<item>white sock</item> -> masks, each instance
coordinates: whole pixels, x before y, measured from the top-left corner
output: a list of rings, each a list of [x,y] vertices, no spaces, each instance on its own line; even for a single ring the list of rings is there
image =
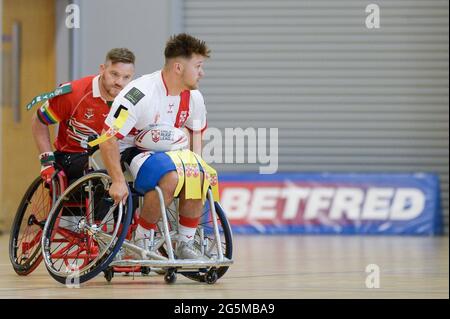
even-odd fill
[[[188,242],[194,239],[194,238],[196,231],[197,228],[193,228],[184,226],[180,224],[179,225],[178,232],[180,240],[187,243]]]
[[[146,229],[140,225],[138,225],[135,232],[135,239],[139,239],[150,238],[151,234],[151,230],[150,229]]]

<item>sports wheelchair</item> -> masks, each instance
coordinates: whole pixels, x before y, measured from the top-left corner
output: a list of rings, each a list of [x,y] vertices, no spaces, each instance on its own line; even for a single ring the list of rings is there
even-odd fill
[[[67,179],[63,169],[57,169],[51,179],[51,183],[46,184],[39,175],[30,185],[21,200],[14,219],[11,230],[9,244],[9,254],[11,263],[15,272],[19,275],[24,276],[30,274],[38,267],[42,260],[41,247],[41,235],[48,215],[52,206],[64,191],[67,185]]]
[[[117,272],[133,273],[138,271],[145,275],[153,271],[163,275],[166,283],[175,283],[178,272],[192,280],[212,284],[225,274],[232,262],[232,232],[224,211],[219,203],[214,200],[211,189],[209,188],[200,223],[196,231],[194,247],[206,258],[200,260],[176,259],[174,255],[174,244],[176,240],[178,225],[178,212],[176,200],[169,207],[165,207],[161,190],[157,185],[156,190],[159,196],[161,216],[149,250],[142,249],[131,242],[132,234],[137,226],[137,218],[143,202],[143,195],[135,190],[129,168],[123,163],[130,193],[125,204],[115,205],[108,191],[112,181],[105,170],[98,169],[85,175],[69,186],[56,201],[49,212],[42,234],[42,256],[49,274],[57,281],[64,284],[83,283],[103,272],[109,283]],[[89,157],[89,166],[97,168],[101,167],[98,152]]]
[[[69,179],[62,166],[57,163],[55,165],[55,171],[51,179],[51,183],[44,182],[40,176],[36,177],[30,185],[21,200],[17,210],[15,216],[11,229],[9,241],[9,257],[14,270],[18,275],[25,276],[30,274],[38,267],[42,260],[41,245],[41,237],[44,226],[51,208],[59,197],[67,187],[69,183]],[[91,172],[98,167],[95,161],[89,161],[83,170],[83,175]],[[90,156],[96,152],[98,148],[94,148],[87,151],[87,155]],[[71,163],[65,163],[72,166],[74,157],[72,156]],[[77,161],[79,161],[79,155],[75,155]],[[95,139],[95,136],[91,136],[90,140]],[[74,181],[72,176],[71,182]]]

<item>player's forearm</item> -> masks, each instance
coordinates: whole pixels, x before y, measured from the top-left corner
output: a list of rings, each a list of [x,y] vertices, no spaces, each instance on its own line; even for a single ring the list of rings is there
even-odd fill
[[[120,154],[118,144],[116,138],[112,136],[112,138],[100,144],[100,148],[103,161],[110,176],[113,182],[125,182],[125,178],[122,171],[120,161]]]
[[[199,131],[189,131],[190,145],[190,150],[201,156],[202,156],[202,133]]]
[[[31,128],[33,137],[36,145],[40,154],[44,153],[45,152],[51,152],[52,148],[50,140],[50,134],[48,126],[40,122],[35,112],[32,118],[32,123]]]

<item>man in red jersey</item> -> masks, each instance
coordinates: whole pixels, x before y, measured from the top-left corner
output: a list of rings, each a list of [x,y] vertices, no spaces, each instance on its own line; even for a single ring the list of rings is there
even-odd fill
[[[88,136],[101,134],[104,121],[110,110],[113,100],[119,93],[133,78],[135,57],[133,53],[125,48],[116,48],[109,51],[106,56],[105,63],[100,65],[100,71],[98,75],[92,75],[61,85],[67,89],[70,93],[58,95],[49,100],[38,109],[32,119],[32,133],[38,149],[41,166],[41,176],[45,181],[49,182],[55,170],[55,163],[62,167],[68,178],[69,183],[82,176],[88,160],[87,151]],[[59,123],[59,128],[54,144],[56,151],[52,150],[48,125]]]

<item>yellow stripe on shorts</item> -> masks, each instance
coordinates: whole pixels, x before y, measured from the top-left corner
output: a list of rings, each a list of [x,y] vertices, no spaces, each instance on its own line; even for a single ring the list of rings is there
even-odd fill
[[[178,196],[184,184],[185,179],[184,166],[182,161],[178,154],[179,151],[169,151],[165,153],[170,157],[174,164],[175,164],[178,176],[178,182],[174,193],[174,197]]]
[[[205,173],[202,198],[204,202],[208,188],[209,188],[210,185],[212,189],[213,197],[214,201],[219,201],[219,184],[217,171],[207,164],[198,154],[194,153],[193,153],[196,158],[203,168],[203,169]]]
[[[182,161],[184,165],[185,175],[185,199],[202,199],[201,188],[201,181],[200,168],[196,159],[194,153],[189,150],[183,150],[178,152],[178,156]]]

